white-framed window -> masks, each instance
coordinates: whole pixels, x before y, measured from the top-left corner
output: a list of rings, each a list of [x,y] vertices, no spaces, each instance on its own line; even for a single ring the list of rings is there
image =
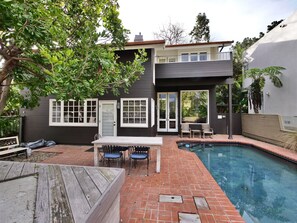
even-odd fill
[[[50,102],[49,119],[49,125],[52,126],[94,126],[94,127],[98,126],[97,122],[98,112],[98,99],[87,99],[83,101],[77,101],[73,100],[65,101],[58,101],[55,99],[50,99],[49,104]]]
[[[159,57],[158,60],[159,63],[166,63],[167,61],[166,57]]]
[[[180,110],[181,120],[180,118],[181,123],[190,123],[194,124],[203,123],[209,123],[209,91],[207,90],[184,90],[180,91]]]
[[[208,59],[208,53],[206,52],[191,52],[189,53],[181,53],[180,56],[180,61],[183,62],[192,62],[203,61],[207,61]]]
[[[182,53],[181,56],[181,61],[184,62],[188,62],[189,60],[189,53]]]
[[[143,128],[147,128],[148,126],[148,98],[121,98],[121,127],[133,127],[137,128],[138,127]]]
[[[198,61],[198,53],[191,53],[190,56],[190,61],[193,62]]]
[[[207,61],[207,52],[200,52],[199,55],[199,61]]]
[[[168,57],[168,61],[169,63],[173,63],[176,62],[176,57]]]

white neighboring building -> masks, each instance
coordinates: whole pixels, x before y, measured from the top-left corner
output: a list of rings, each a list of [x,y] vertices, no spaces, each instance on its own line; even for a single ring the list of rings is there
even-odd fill
[[[264,68],[270,66],[281,66],[285,68],[281,77],[281,79],[284,87],[278,88],[273,85],[270,80],[267,80],[263,91],[263,104],[260,113],[265,114],[277,114],[284,117],[289,117],[283,119],[289,119],[291,123],[286,124],[293,124],[297,126],[297,10],[295,13],[286,19],[249,48],[246,50],[246,58],[249,62],[247,68]],[[247,87],[251,80],[245,80],[244,87]],[[249,109],[249,113],[254,113],[253,109]],[[291,122],[296,122],[295,124]]]

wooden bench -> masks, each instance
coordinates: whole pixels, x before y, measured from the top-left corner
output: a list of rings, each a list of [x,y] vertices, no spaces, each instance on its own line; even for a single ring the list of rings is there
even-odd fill
[[[26,157],[30,156],[31,154],[31,149],[27,147],[19,147],[19,141],[18,136],[12,136],[14,137],[10,137],[0,138],[0,155],[1,157],[4,156],[16,155],[20,153],[26,152]]]

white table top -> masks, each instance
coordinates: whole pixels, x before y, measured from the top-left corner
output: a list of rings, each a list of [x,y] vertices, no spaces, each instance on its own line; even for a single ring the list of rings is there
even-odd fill
[[[120,145],[127,146],[131,145],[148,146],[159,146],[163,145],[163,138],[161,137],[140,137],[120,136],[115,136],[117,137],[111,136],[106,136],[104,137],[100,137],[99,139],[92,142],[93,144],[104,145]]]

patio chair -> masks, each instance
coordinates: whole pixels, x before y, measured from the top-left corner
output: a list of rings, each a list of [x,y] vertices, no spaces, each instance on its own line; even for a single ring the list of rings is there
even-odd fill
[[[122,167],[123,157],[122,149],[121,146],[105,145],[106,146],[102,146],[103,154],[103,163],[106,162],[107,162],[107,166],[111,167],[110,166],[110,161],[113,160],[117,160],[117,166],[119,166],[119,162],[121,163],[121,167]]]
[[[209,135],[211,139],[214,133],[212,128],[210,128],[209,124],[202,124],[201,127],[202,125],[202,130],[203,138],[205,138],[205,135]]]
[[[191,130],[189,124],[190,123],[182,123],[181,126],[181,137],[183,137],[183,134],[189,134],[189,135],[191,139]]]
[[[134,166],[136,169],[136,164],[138,160],[147,160],[147,177],[149,174],[149,162],[150,158],[149,154],[150,147],[140,146],[134,146],[136,147],[131,147],[130,151],[130,155],[129,157],[130,163],[129,168],[128,175],[130,174],[130,170],[132,166],[132,162],[134,161]]]

